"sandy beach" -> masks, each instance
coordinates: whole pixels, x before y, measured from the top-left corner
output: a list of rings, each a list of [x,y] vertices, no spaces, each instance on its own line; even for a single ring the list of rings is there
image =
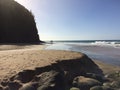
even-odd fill
[[[0,74],[1,72],[0,77],[1,80],[5,78],[8,78],[23,70],[28,69],[34,69],[36,67],[40,67],[50,65],[52,63],[54,63],[59,60],[66,60],[78,58],[82,56],[82,54],[75,52],[64,51],[54,50],[45,50],[43,49],[47,46],[43,45],[32,45],[24,46],[20,47],[22,46],[12,45],[4,45],[0,46]],[[119,70],[119,67],[110,65],[109,64],[105,64],[99,61],[96,61],[94,60],[97,65],[102,69],[104,73],[108,73],[110,72]]]
[[[81,59],[84,55],[84,54],[76,52],[60,50],[45,50],[45,45],[27,45],[20,47],[22,46],[12,45],[1,45],[0,48],[1,49],[0,54],[0,82],[2,82],[2,81],[10,78],[20,72],[24,70],[33,70],[38,67],[43,67],[51,65],[57,62],[63,61],[69,60],[67,61],[73,60],[77,60]],[[99,67],[103,73],[104,74],[106,74],[120,70],[118,66],[114,66],[107,64],[106,64],[102,62],[97,60],[93,60]],[[74,66],[69,66],[72,68],[70,69],[74,68]],[[76,65],[74,63],[73,65],[77,66],[77,62]],[[75,67],[75,69],[76,68],[79,66]],[[66,65],[65,67],[67,67]]]
[[[8,78],[23,70],[30,69],[34,69],[36,67],[41,67],[49,65],[52,63],[54,63],[58,60],[65,60],[63,59],[67,60],[80,57],[80,54],[73,52],[75,53],[71,52],[62,51],[46,50],[42,50],[46,47],[42,45],[32,45],[34,46],[29,46],[21,47],[21,49],[18,47],[20,46],[3,46],[5,50],[0,51],[0,74],[1,72],[0,77],[1,79],[6,78]],[[9,50],[6,50],[5,47],[9,48],[10,49]],[[12,47],[12,50],[10,50],[11,47]],[[17,49],[15,48],[17,47]]]

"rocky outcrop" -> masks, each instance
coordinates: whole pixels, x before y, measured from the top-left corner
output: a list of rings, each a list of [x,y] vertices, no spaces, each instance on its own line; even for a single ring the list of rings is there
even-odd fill
[[[120,71],[118,71],[114,73],[108,74],[104,76],[101,69],[93,62],[90,58],[83,54],[75,52],[60,51],[42,50],[43,51],[38,50],[38,52],[35,50],[25,52],[21,52],[21,50],[17,52],[12,51],[6,52],[1,52],[1,57],[3,53],[4,60],[3,58],[0,62],[4,61],[3,64],[4,62],[3,66],[1,63],[1,69],[0,90],[119,90],[120,86]],[[6,58],[6,57],[9,53],[9,57]],[[9,58],[13,57],[12,58],[12,59]],[[7,64],[4,63],[7,62]],[[27,67],[25,66],[26,64],[27,66]],[[7,72],[5,72],[6,69]],[[15,62],[18,61],[20,62]],[[11,71],[14,70],[16,71]],[[27,59],[26,57],[27,55]],[[19,56],[19,60],[18,58]],[[3,73],[3,77],[2,75]]]
[[[36,27],[36,23],[35,22],[34,17],[31,12],[30,12],[24,7],[18,3],[13,0],[0,0],[0,43],[36,43],[40,42],[37,29]]]
[[[89,58],[85,55],[82,56],[82,57],[74,59],[68,60],[60,60],[55,62],[57,63],[53,63],[50,65],[42,67],[37,67],[33,70],[24,70],[15,75],[9,79],[5,80],[4,79],[1,83],[1,90],[68,90],[72,87],[72,83],[75,77],[76,78],[78,76],[87,75],[85,76],[89,75],[86,73],[93,73],[98,74],[102,76],[103,75],[102,72],[96,64]],[[101,83],[99,81],[92,79],[90,80],[96,81],[94,85],[100,85]]]

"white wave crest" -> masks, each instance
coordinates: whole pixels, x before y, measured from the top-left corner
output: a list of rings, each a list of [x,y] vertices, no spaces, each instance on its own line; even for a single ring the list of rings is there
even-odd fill
[[[106,41],[96,41],[91,43],[93,45],[108,46],[119,47],[120,47],[120,42],[116,42]]]

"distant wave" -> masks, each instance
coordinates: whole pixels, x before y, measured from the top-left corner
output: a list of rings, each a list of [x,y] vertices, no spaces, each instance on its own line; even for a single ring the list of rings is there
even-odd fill
[[[70,40],[72,41],[68,40],[69,41],[65,40],[67,41],[54,41],[54,45],[56,43],[66,44],[71,45],[69,44],[76,45],[89,45],[92,46],[90,45],[104,46],[109,46],[113,47],[120,48],[120,40]]]
[[[93,42],[90,44],[95,45],[108,46],[119,47],[120,47],[120,41],[97,41]]]

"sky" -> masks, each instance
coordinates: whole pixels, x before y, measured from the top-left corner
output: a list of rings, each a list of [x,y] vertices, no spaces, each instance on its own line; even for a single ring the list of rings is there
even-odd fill
[[[120,0],[15,0],[18,2],[23,5],[29,10],[32,12],[35,17],[35,19],[37,27],[39,34],[41,40],[107,40],[114,39],[120,40]]]

